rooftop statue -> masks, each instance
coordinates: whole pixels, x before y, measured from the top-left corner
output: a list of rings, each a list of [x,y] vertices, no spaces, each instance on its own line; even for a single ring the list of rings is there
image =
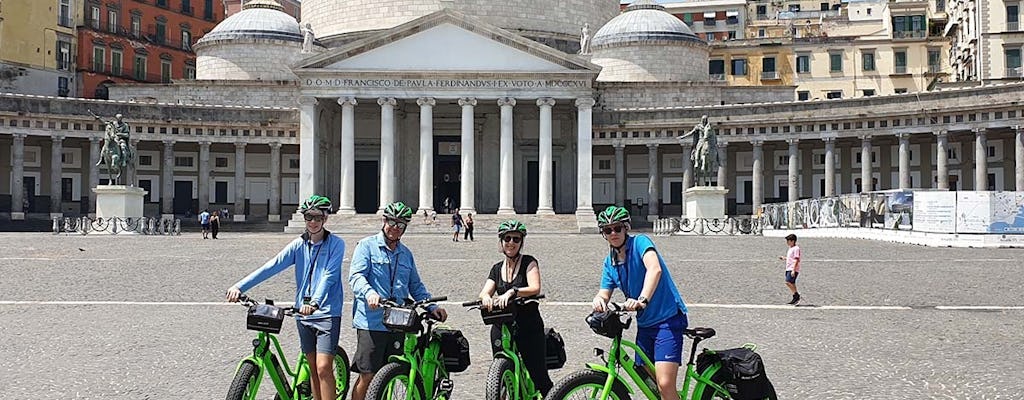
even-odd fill
[[[313,48],[315,37],[310,23],[306,23],[302,29],[303,36],[302,53],[309,53],[313,52]]]
[[[589,23],[585,23],[581,29],[580,46],[580,50],[579,54],[584,55],[590,54],[590,46],[591,38],[589,26]]]

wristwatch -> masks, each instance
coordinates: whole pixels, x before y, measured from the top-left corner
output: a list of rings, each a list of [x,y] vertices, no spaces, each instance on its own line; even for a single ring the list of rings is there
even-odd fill
[[[319,309],[319,306],[317,302],[309,302],[311,303],[307,304],[315,309]]]
[[[648,300],[644,295],[643,297],[642,295],[637,298],[637,301],[645,307],[648,305]]]
[[[519,288],[517,287],[512,287],[513,297],[518,297]]]

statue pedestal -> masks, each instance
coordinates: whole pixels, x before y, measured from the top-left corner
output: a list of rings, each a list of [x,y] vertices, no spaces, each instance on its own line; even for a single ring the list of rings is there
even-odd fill
[[[131,218],[135,219],[143,217],[143,203],[144,197],[147,192],[142,188],[120,185],[101,185],[92,189],[96,196],[96,218],[120,218],[124,219]]]
[[[698,186],[689,188],[684,191],[685,195],[685,213],[684,217],[689,218],[722,219],[726,217],[725,208],[725,196],[729,191],[725,187],[717,186]]]

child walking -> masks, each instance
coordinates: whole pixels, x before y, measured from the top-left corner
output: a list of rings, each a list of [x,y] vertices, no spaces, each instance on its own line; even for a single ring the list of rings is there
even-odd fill
[[[794,305],[798,304],[801,298],[797,288],[796,283],[800,268],[801,254],[801,248],[796,244],[797,238],[795,234],[791,234],[785,237],[788,248],[786,256],[780,256],[779,260],[785,260],[786,264],[785,279],[786,285],[790,290],[792,294],[792,300],[786,304]]]

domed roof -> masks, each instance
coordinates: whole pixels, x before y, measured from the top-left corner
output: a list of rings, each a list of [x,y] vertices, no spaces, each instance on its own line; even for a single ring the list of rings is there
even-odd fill
[[[597,31],[591,43],[594,48],[605,47],[620,44],[640,43],[654,41],[673,41],[690,42],[695,41],[704,42],[695,35],[684,22],[665,11],[665,7],[656,3],[652,0],[638,0],[626,8],[625,12],[614,18]]]
[[[303,35],[299,24],[296,19],[283,11],[283,7],[275,0],[252,0],[243,5],[243,10],[225,19],[198,42],[203,42],[216,40],[248,38],[274,39],[299,42],[303,42]]]

